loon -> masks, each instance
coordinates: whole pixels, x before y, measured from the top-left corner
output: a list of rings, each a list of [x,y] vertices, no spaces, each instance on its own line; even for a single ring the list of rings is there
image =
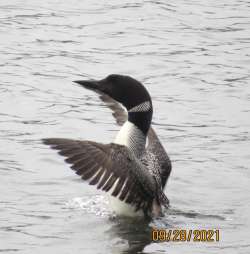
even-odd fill
[[[151,126],[153,110],[151,97],[146,89],[140,82],[129,76],[112,74],[101,80],[87,80],[73,81],[76,83],[99,94],[100,98],[112,111],[118,125],[122,126],[113,143],[105,144],[92,141],[82,140],[76,140],[60,138],[49,138],[43,139],[43,143],[51,146],[52,149],[59,150],[59,154],[66,157],[65,162],[71,164],[71,168],[84,180],[109,194],[111,208],[117,215],[134,217],[136,216],[157,217],[162,215],[162,206],[168,207],[169,201],[164,192],[165,187],[171,171],[171,162],[157,135]]]

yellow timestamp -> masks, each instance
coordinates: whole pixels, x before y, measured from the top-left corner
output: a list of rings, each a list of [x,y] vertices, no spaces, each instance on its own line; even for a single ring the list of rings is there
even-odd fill
[[[207,230],[203,229],[199,229],[201,230],[195,229],[196,230],[188,229],[190,230],[184,229],[152,229],[152,241],[167,241],[167,242],[171,241],[176,242],[191,242],[189,241],[198,242],[219,242],[220,240],[220,233],[219,229],[214,229],[216,230],[210,229]]]

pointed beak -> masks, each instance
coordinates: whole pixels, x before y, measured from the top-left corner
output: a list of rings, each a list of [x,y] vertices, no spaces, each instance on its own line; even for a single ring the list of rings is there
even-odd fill
[[[91,90],[99,90],[99,86],[100,86],[99,82],[95,80],[78,80],[76,81],[72,81],[75,83],[79,84],[84,87]]]

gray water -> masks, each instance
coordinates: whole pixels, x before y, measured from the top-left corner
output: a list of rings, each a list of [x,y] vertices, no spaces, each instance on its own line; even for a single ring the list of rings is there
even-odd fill
[[[250,87],[250,3],[246,1],[227,0],[217,1],[162,1],[92,1],[58,1],[48,0],[42,1],[0,0],[0,169],[0,252],[5,253],[162,253],[250,253],[250,198],[249,173],[250,157]],[[115,218],[109,210],[106,197],[79,179],[55,152],[40,143],[40,139],[47,137],[62,137],[93,140],[105,143],[113,140],[118,130],[110,111],[93,92],[85,90],[71,82],[77,79],[102,78],[111,73],[117,73],[131,75],[145,84],[152,96],[154,108],[153,125],[173,161],[173,169],[166,190],[171,203],[170,209],[165,212],[165,216],[150,223]],[[152,227],[170,229],[220,229],[220,241],[211,243],[187,242],[151,242],[150,235]]]

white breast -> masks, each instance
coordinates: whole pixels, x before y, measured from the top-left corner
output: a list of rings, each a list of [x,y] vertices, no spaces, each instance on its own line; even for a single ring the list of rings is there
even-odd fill
[[[114,143],[126,146],[136,155],[134,156],[140,157],[145,148],[146,140],[146,138],[142,131],[132,123],[128,121],[126,121],[119,132],[115,139]]]
[[[146,138],[142,132],[132,123],[128,121],[122,126],[122,127],[115,139],[114,143],[126,146],[139,158],[144,150],[145,148]],[[139,211],[135,212],[135,208],[126,203],[119,200],[119,199],[109,195],[110,206],[113,211],[117,214],[119,215],[132,217],[139,216],[143,216],[143,215],[142,211]],[[115,185],[114,185],[109,193],[112,193],[112,191],[115,187]]]

